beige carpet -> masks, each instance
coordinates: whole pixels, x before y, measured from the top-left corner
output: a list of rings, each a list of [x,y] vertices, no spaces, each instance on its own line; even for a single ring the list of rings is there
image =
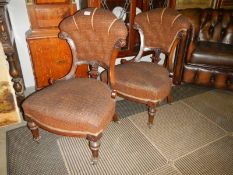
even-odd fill
[[[185,175],[205,174],[212,175],[232,175],[233,173],[233,137],[231,136],[227,136],[223,138],[204,147],[199,149],[196,151],[186,156],[179,159],[175,162],[175,166]]]
[[[100,159],[97,166],[91,166],[90,161],[91,154],[88,147],[88,143],[85,139],[69,138],[65,137],[58,140],[58,144],[63,156],[68,172],[73,175],[90,174],[100,175],[104,174],[108,175],[119,174],[145,174],[152,171],[166,164],[166,160],[158,151],[128,119],[122,119],[120,124],[112,123],[105,133],[102,139],[102,144],[100,150]]]
[[[204,174],[213,175],[233,175],[233,136],[229,129],[231,125],[225,124],[232,121],[233,116],[232,107],[233,97],[232,93],[218,91],[214,90],[209,92],[176,102],[171,105],[164,105],[158,108],[155,123],[152,129],[149,129],[146,124],[147,120],[147,113],[143,112],[121,120],[121,124],[112,123],[102,138],[102,143],[100,153],[100,159],[97,166],[91,166],[89,162],[90,160],[90,152],[87,146],[87,142],[83,139],[67,138],[59,138],[57,141],[59,147],[68,172],[72,175],[77,174],[144,174],[154,175],[157,174],[165,175],[196,174],[200,175]],[[217,116],[218,120],[214,120]],[[221,122],[224,119],[225,123]]]
[[[148,174],[149,175],[181,175],[181,173],[171,164],[166,164],[166,165],[159,168]]]
[[[233,93],[229,91],[213,90],[215,91],[211,91],[204,93],[201,95],[193,96],[195,97],[185,99],[184,102],[190,106],[206,116],[209,119],[214,122],[227,131],[232,132],[233,132]]]
[[[154,126],[150,129],[146,126],[147,113],[141,113],[130,117],[130,120],[137,126],[140,131],[144,133],[146,137],[152,141],[168,160],[174,160],[200,147],[225,135],[225,133],[222,129],[206,119],[203,115],[180,101],[172,104],[173,105],[165,105],[161,107],[157,110],[157,114]]]

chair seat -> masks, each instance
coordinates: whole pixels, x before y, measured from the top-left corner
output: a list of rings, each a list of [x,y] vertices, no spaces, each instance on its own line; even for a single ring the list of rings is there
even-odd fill
[[[111,98],[111,92],[107,85],[99,81],[92,79],[79,78],[63,81],[58,81],[54,84],[48,87],[43,89],[28,97],[23,104],[24,114],[40,125],[55,131],[62,133],[70,132],[71,130],[74,134],[87,134],[98,135],[109,123],[112,119],[112,117],[115,112],[115,104],[114,99]]]
[[[168,71],[163,67],[159,65],[153,63],[147,62],[139,62],[135,63],[127,63],[115,66],[115,78],[116,80],[115,85],[115,89],[121,94],[125,96],[132,97],[136,99],[141,100],[147,102],[147,101],[156,102],[163,100],[164,98],[168,96],[171,89],[171,81],[169,77]],[[106,76],[108,75],[104,71],[101,75],[101,79],[106,82]]]

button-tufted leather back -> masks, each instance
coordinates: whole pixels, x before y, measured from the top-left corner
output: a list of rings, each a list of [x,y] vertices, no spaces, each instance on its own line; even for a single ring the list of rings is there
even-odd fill
[[[191,19],[195,27],[195,35],[194,40],[197,41],[206,41],[223,43],[228,44],[233,44],[233,10],[231,9],[220,9],[216,10],[212,9],[199,9],[195,8],[197,9],[188,9],[180,10],[180,12]]]
[[[77,56],[79,61],[98,61],[104,63],[109,67],[112,52],[115,44],[119,39],[126,39],[127,35],[127,29],[124,23],[116,18],[111,12],[103,9],[92,8],[88,8],[77,12],[72,16],[65,19],[60,23],[59,27],[61,31],[67,33],[74,42],[76,46],[77,50]]]
[[[182,15],[175,10],[174,9],[166,8],[156,8],[156,9],[143,13],[140,14],[135,17],[135,23],[139,25],[143,32],[145,39],[145,46],[148,47],[159,48],[166,52],[170,52],[172,46],[174,42],[177,37],[179,32],[183,31],[187,31],[191,26],[191,25],[187,18]]]

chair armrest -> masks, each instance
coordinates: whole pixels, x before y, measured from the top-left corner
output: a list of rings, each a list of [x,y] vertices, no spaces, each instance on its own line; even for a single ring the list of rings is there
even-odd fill
[[[114,91],[115,87],[115,62],[116,60],[121,47],[124,47],[126,44],[126,40],[124,39],[120,39],[118,40],[117,41],[114,46],[114,49],[112,53],[110,65],[108,73],[108,76],[106,77],[110,78],[108,80],[110,86],[113,91]]]
[[[134,24],[134,29],[138,30],[140,38],[140,43],[141,41],[140,46],[140,48],[138,54],[136,56],[129,60],[123,59],[121,59],[121,64],[123,64],[129,62],[136,62],[140,61],[141,58],[143,54],[144,50],[144,44],[145,46],[144,40],[144,36],[143,31],[138,24]]]
[[[75,77],[76,70],[78,65],[77,62],[78,58],[77,60],[76,46],[74,42],[69,36],[66,32],[60,32],[58,35],[58,37],[67,41],[71,48],[72,54],[72,65],[69,71],[65,76],[61,78],[56,80],[51,78],[50,80],[49,78],[49,83],[50,85],[55,83],[56,81],[67,80]]]

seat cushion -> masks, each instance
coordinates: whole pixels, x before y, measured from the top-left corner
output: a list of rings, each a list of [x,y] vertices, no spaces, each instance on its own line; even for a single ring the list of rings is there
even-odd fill
[[[147,62],[138,62],[136,63],[127,63],[119,65],[116,66],[115,71],[115,81],[116,79],[115,88],[118,93],[122,94],[122,95],[130,97],[147,102],[149,101],[154,102],[160,101],[167,97],[171,89],[171,81],[169,77],[168,71],[163,67],[159,65],[153,63]],[[101,75],[101,80],[106,81],[107,72],[103,72]]]
[[[195,51],[194,51],[191,59],[191,63],[198,64],[208,65],[226,67],[233,67],[233,45],[227,44],[210,42],[206,42],[202,41],[197,44],[197,47]]]
[[[48,87],[36,92],[27,98],[22,105],[24,112],[27,117],[31,118],[40,125],[58,132],[63,133],[67,133],[72,132],[75,134],[87,134],[98,135],[108,124],[112,119],[115,112],[115,101],[111,97],[111,92],[107,85],[99,81],[92,79],[79,78],[63,81],[58,81],[54,84]]]

